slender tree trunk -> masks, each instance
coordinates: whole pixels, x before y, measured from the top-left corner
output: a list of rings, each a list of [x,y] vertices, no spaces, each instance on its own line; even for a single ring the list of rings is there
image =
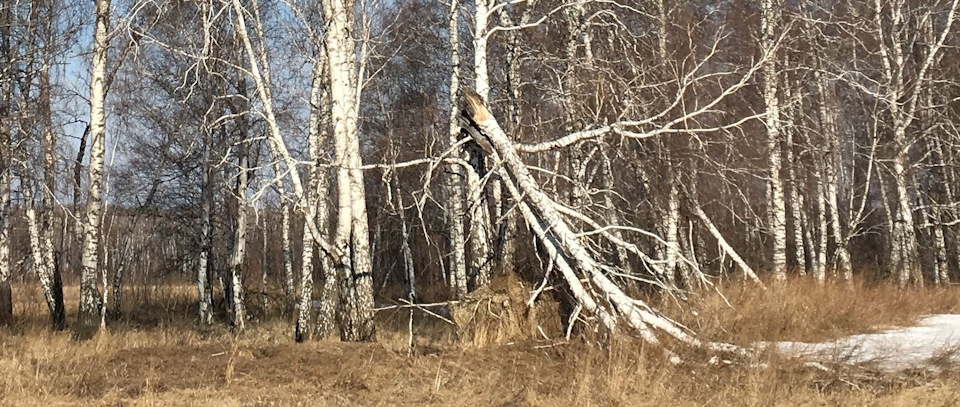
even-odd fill
[[[792,124],[783,131],[785,139],[785,161],[787,165],[787,183],[789,187],[787,194],[790,218],[793,228],[792,238],[793,242],[793,257],[797,268],[802,275],[805,259],[801,213],[802,209],[800,205],[799,194],[801,186],[796,174],[796,170],[799,164],[795,158],[795,152],[798,137],[794,137],[798,127],[795,123],[801,112],[801,108],[795,106],[798,102],[794,100],[794,84],[790,81],[788,76],[784,74],[786,86],[784,86],[784,98],[789,107],[785,109],[786,117],[785,122]]]
[[[799,204],[801,208],[800,215],[801,227],[803,235],[802,240],[805,255],[803,269],[803,275],[815,273],[816,267],[816,257],[815,253],[811,222],[805,209],[806,205],[805,195],[801,193],[799,199]]]
[[[309,125],[309,149],[310,159],[314,166],[310,168],[308,187],[306,194],[307,209],[305,215],[308,221],[315,221],[319,232],[327,232],[329,228],[329,210],[327,200],[329,193],[328,173],[321,165],[329,143],[329,95],[327,91],[327,63],[325,59],[318,59],[315,63],[313,71]],[[310,337],[310,316],[313,308],[312,293],[314,284],[313,273],[313,262],[315,242],[310,228],[305,225],[303,235],[304,248],[302,254],[300,296],[295,337],[298,342]],[[319,252],[319,261],[324,277],[317,331],[320,338],[328,338],[334,333],[336,326],[336,312],[338,308],[337,278],[328,253]]]
[[[396,203],[396,208],[401,225],[401,251],[403,259],[404,269],[408,285],[408,299],[415,302],[417,298],[417,291],[415,270],[412,251],[410,245],[410,236],[404,211],[405,209],[402,190],[401,191],[399,180],[395,171],[392,180]]]
[[[63,298],[63,288],[59,269],[56,265],[53,241],[53,232],[55,215],[54,208],[54,195],[57,191],[56,172],[57,159],[56,142],[52,118],[51,97],[49,67],[46,63],[40,75],[40,107],[44,125],[43,140],[43,178],[44,192],[41,196],[40,233],[40,247],[45,268],[37,268],[38,274],[45,273],[41,278],[41,287],[44,292],[50,312],[52,325],[55,330],[62,330],[66,328],[66,316]],[[45,49],[46,59],[52,59],[51,50]]]
[[[467,168],[467,203],[470,209],[470,229],[469,240],[471,252],[470,265],[470,273],[474,280],[474,287],[483,287],[489,282],[491,270],[491,251],[490,243],[497,228],[493,225],[492,220],[499,222],[499,219],[491,219],[488,200],[479,174],[474,170]],[[475,89],[485,104],[489,97],[490,88],[487,58],[489,10],[490,6],[490,0],[476,0],[474,18],[474,65]],[[497,185],[490,185],[494,192],[494,206],[500,205],[499,199],[501,194]],[[485,157],[481,154],[473,160],[485,161]],[[495,180],[490,184],[496,184]]]
[[[9,325],[13,321],[12,292],[10,277],[11,273],[10,254],[10,199],[11,169],[9,165],[9,148],[10,142],[8,127],[4,124],[5,129],[0,129],[0,167],[0,326]],[[0,117],[0,121],[7,122],[7,117]]]
[[[955,184],[950,174],[951,170],[946,164],[945,153],[942,147],[943,143],[938,137],[930,137],[928,143],[934,163],[934,180],[937,184],[936,188],[940,201],[934,209],[937,232],[936,240],[937,250],[939,254],[941,245],[944,251],[942,260],[938,257],[938,261],[942,261],[942,265],[940,278],[942,283],[947,284],[951,282],[950,256],[952,256],[955,265],[960,269],[960,244],[947,244],[951,236],[949,227],[943,223],[949,218],[958,219],[956,215],[957,211],[951,205],[955,204],[953,188]]]
[[[816,161],[816,169],[817,183],[816,187],[817,227],[817,235],[816,260],[813,275],[818,284],[822,284],[825,282],[827,265],[828,241],[827,202],[825,183],[825,177],[827,176],[823,167],[822,159],[818,158]]]
[[[268,311],[268,284],[267,282],[270,265],[269,264],[269,247],[268,242],[269,236],[268,217],[265,213],[262,217],[264,222],[260,225],[261,237],[262,237],[260,258],[261,268],[261,280],[260,284],[261,292],[261,304],[263,308],[262,310],[265,315]],[[293,295],[288,292],[287,293],[288,298]]]
[[[101,219],[103,210],[102,193],[103,188],[102,184],[105,149],[105,78],[108,49],[108,25],[110,10],[110,0],[94,0],[96,8],[96,20],[94,34],[94,45],[91,78],[90,105],[90,133],[91,141],[88,174],[87,205],[83,230],[84,234],[81,263],[80,300],[78,322],[79,328],[96,332],[103,303],[99,290],[97,277],[99,272]]]
[[[201,326],[209,326],[212,322],[213,311],[212,294],[212,288],[210,284],[213,242],[213,232],[212,215],[214,202],[213,181],[214,173],[211,154],[213,138],[212,131],[208,128],[203,130],[205,138],[203,147],[202,178],[201,194],[202,198],[201,233],[201,248],[197,265],[196,281],[198,292],[198,321]]]
[[[7,325],[13,322],[12,293],[10,282],[11,269],[10,258],[10,193],[12,173],[12,139],[10,123],[12,119],[9,106],[12,100],[13,66],[14,68],[11,41],[10,28],[13,24],[13,6],[6,6],[0,16],[0,58],[5,59],[0,67],[0,326]]]
[[[291,211],[289,199],[286,195],[285,188],[282,188],[283,183],[281,179],[278,185],[281,197],[281,204],[280,208],[281,214],[282,265],[284,273],[284,288],[288,299],[292,299],[294,295],[295,280],[293,268],[293,252],[291,238]]]
[[[577,113],[575,103],[575,93],[578,85],[577,68],[578,47],[583,26],[582,22],[584,10],[582,1],[576,1],[563,11],[568,32],[565,45],[564,77],[561,92],[561,105],[564,116],[564,132],[568,134],[576,131]],[[587,147],[583,143],[579,143],[569,150],[569,171],[573,183],[567,193],[567,200],[571,208],[575,210],[581,210],[586,194],[587,186],[583,184],[586,170],[586,153]]]
[[[604,194],[605,217],[610,225],[616,225],[621,224],[622,220],[613,199],[615,192],[613,191],[614,185],[614,179],[611,161],[607,156],[608,151],[604,144],[600,144],[602,160],[601,164],[601,175],[603,187],[607,190]],[[630,266],[627,250],[623,247],[617,244],[616,248],[617,256],[617,265],[621,267],[628,267]],[[615,229],[610,232],[618,239],[622,240],[623,235],[620,231]],[[675,198],[677,199],[676,214],[679,218],[679,189],[677,189]],[[668,262],[666,270],[668,274],[671,269]],[[674,247],[678,247],[675,241]]]
[[[467,188],[467,203],[471,215],[470,219],[469,240],[471,252],[470,263],[470,273],[474,279],[475,287],[483,287],[489,282],[491,261],[489,243],[492,232],[489,228],[490,222],[487,201],[480,176],[474,168],[468,168],[466,172]],[[483,159],[483,157],[475,157],[474,159]]]
[[[892,233],[893,243],[893,249],[897,254],[898,262],[894,264],[899,285],[903,288],[909,283],[918,288],[923,286],[922,272],[917,263],[917,247],[915,225],[909,189],[910,189],[909,161],[907,154],[905,128],[898,126],[895,130],[895,144],[899,150],[895,155],[893,162],[893,175],[895,197],[894,214]]]
[[[445,215],[450,250],[449,273],[449,281],[451,296],[455,299],[462,298],[467,292],[466,246],[464,232],[464,199],[463,180],[464,174],[471,169],[463,169],[459,163],[450,163],[445,185],[445,195],[448,200],[448,208]],[[460,82],[459,23],[459,0],[451,0],[451,4],[448,30],[451,62],[451,76],[449,97],[450,111],[448,138],[448,148],[452,148],[459,140],[460,128],[458,121],[459,113],[459,102],[458,97]],[[449,154],[455,159],[463,157],[459,148]]]
[[[244,135],[237,149],[238,168],[235,193],[236,214],[232,250],[229,263],[232,300],[232,315],[231,322],[235,333],[242,333],[245,329],[245,323],[247,318],[244,295],[243,278],[243,268],[246,250],[247,226],[247,193],[249,178],[249,149],[247,143],[246,117],[239,118],[240,134]]]
[[[678,256],[678,249],[679,245],[678,230],[680,202],[679,184],[678,174],[671,172],[667,208],[664,224],[666,245],[665,246],[666,263],[665,268],[665,273],[669,282],[674,282],[676,273]]]
[[[509,104],[506,132],[514,137],[518,137],[520,127],[522,72],[520,42],[520,30],[513,30],[510,34],[508,40],[508,59],[507,80]],[[515,260],[518,216],[519,211],[511,209],[516,204],[507,197],[501,200],[501,211],[504,217],[501,225],[499,246],[499,257],[500,267],[505,270],[512,270],[516,269]],[[528,24],[531,17],[531,11],[538,1],[532,0],[525,7],[519,22],[520,26]],[[507,11],[500,11],[501,26],[510,27],[515,24]]]
[[[781,281],[786,279],[786,214],[781,171],[781,126],[778,96],[779,77],[777,73],[776,58],[771,56],[760,71],[763,84],[763,98],[766,111],[765,122],[767,132],[768,170],[768,221],[773,243],[771,268],[775,280]],[[775,53],[780,19],[780,6],[773,0],[762,0],[761,5],[761,48],[763,53]]]
[[[842,229],[839,204],[838,187],[840,179],[839,169],[841,165],[840,134],[837,129],[835,115],[838,110],[832,89],[818,70],[815,74],[815,80],[819,98],[818,102],[819,112],[823,134],[827,139],[825,143],[829,148],[824,167],[825,171],[824,178],[830,216],[829,220],[832,238],[836,246],[835,257],[836,255],[835,267],[836,271],[844,281],[852,281],[852,267],[851,260]]]
[[[345,177],[348,182],[340,183],[341,191],[338,195],[341,203],[353,199],[353,204],[363,209],[363,214],[352,214],[346,218],[355,221],[358,227],[365,231],[331,243],[322,238],[321,230],[310,216],[305,217],[305,226],[309,228],[315,244],[320,245],[327,256],[335,257],[340,271],[357,272],[344,278],[341,287],[356,286],[359,293],[359,311],[343,319],[352,331],[363,331],[365,337],[372,337],[372,274],[370,268],[369,244],[362,244],[369,239],[366,233],[365,195],[355,193],[358,187],[362,193],[363,186],[356,126],[357,99],[355,93],[358,89],[356,77],[352,76],[355,56],[350,35],[353,2],[348,5],[323,1],[324,15],[331,20],[324,38],[329,60],[330,91],[332,95],[331,120],[338,126],[333,133],[342,134],[346,128],[353,128],[352,132],[345,132],[353,135],[351,150],[357,153],[347,155],[343,144],[335,144],[335,163],[338,174],[356,175],[357,182],[350,186],[350,176]],[[287,169],[297,168],[298,163],[287,148],[279,127],[273,105],[269,65],[266,53],[263,27],[259,18],[257,1],[253,0],[254,32],[258,41],[258,51],[254,46],[247,32],[246,18],[249,13],[239,0],[232,1],[239,34],[249,61],[249,75],[254,81],[262,105],[272,151],[283,160]],[[288,171],[295,196],[299,202],[304,201],[306,194],[302,183],[295,171]],[[336,284],[337,279],[327,277],[325,284]],[[360,259],[357,266],[353,264],[352,258]],[[350,97],[344,99],[342,91],[349,93]],[[359,239],[363,247],[357,247],[358,242],[351,238]],[[344,138],[334,138],[339,142]]]

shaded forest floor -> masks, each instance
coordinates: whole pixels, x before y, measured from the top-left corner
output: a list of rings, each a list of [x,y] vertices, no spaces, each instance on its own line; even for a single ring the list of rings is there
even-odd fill
[[[618,405],[809,406],[960,406],[960,371],[951,366],[938,373],[920,372],[877,374],[852,366],[827,373],[801,367],[797,362],[765,354],[766,368],[706,364],[704,355],[684,354],[688,362],[675,367],[666,362],[659,351],[628,339],[601,346],[582,335],[570,342],[533,337],[512,343],[480,347],[458,343],[456,329],[438,319],[416,312],[413,323],[416,346],[412,356],[407,349],[409,310],[389,310],[378,313],[378,343],[357,344],[321,340],[296,345],[291,340],[290,325],[282,315],[269,316],[252,303],[255,317],[246,335],[235,340],[221,324],[201,334],[192,323],[194,312],[192,286],[172,285],[133,288],[126,296],[125,316],[107,333],[82,343],[72,339],[69,332],[53,333],[46,330],[45,309],[35,288],[16,287],[18,323],[0,331],[0,405],[80,405],[351,406],[355,405],[610,406]],[[658,306],[709,338],[744,344],[764,340],[816,341],[911,324],[924,314],[960,312],[960,288],[901,291],[886,285],[859,284],[853,288],[830,285],[822,288],[798,279],[783,288],[764,292],[737,284],[722,288],[731,308],[715,293],[682,301],[663,299]],[[68,308],[76,305],[76,287],[68,287]]]

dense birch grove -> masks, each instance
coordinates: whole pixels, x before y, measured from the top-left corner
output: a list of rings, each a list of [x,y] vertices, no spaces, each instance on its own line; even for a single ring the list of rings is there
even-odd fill
[[[643,301],[650,292],[680,298],[724,280],[742,280],[759,290],[774,290],[786,278],[810,278],[822,284],[882,279],[908,290],[960,280],[960,33],[958,0],[785,1],[773,0],[678,1],[668,0],[151,0],[5,0],[0,12],[0,324],[16,318],[11,284],[40,285],[53,327],[92,333],[124,318],[124,288],[156,283],[187,284],[196,292],[195,320],[199,330],[223,323],[239,334],[271,309],[285,314],[295,341],[335,337],[349,341],[375,340],[374,312],[385,304],[437,303],[460,300],[509,272],[535,286],[529,304],[548,294],[564,305],[568,332],[595,326],[628,332],[656,344],[663,339],[732,353],[739,349],[700,338]],[[77,319],[65,314],[64,290],[79,290]]]

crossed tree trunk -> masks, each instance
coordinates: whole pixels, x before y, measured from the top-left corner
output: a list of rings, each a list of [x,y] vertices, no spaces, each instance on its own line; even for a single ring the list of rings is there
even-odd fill
[[[613,332],[625,326],[651,344],[661,344],[658,335],[664,334],[686,345],[722,352],[745,353],[744,349],[728,344],[701,341],[695,334],[659,312],[644,301],[627,295],[622,287],[609,276],[614,267],[599,262],[581,241],[568,218],[575,217],[581,221],[585,216],[571,214],[541,190],[519,155],[515,147],[477,94],[466,91],[463,125],[464,130],[497,165],[495,167],[507,191],[516,203],[524,221],[552,262],[578,303],[578,307],[597,318],[603,326]],[[625,243],[609,236],[604,236],[614,244],[621,245]],[[671,360],[678,361],[675,355],[671,354]]]

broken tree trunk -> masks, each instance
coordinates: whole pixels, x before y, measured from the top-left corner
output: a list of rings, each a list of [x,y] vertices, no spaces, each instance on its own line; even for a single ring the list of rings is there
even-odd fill
[[[682,326],[663,315],[643,301],[631,297],[607,275],[614,268],[599,262],[579,238],[561,212],[557,210],[558,203],[543,192],[518,154],[514,146],[478,95],[468,91],[466,95],[466,116],[464,130],[473,138],[488,142],[492,149],[486,153],[501,165],[495,166],[508,191],[517,204],[524,220],[561,274],[562,278],[583,310],[596,316],[606,328],[613,331],[622,326],[630,328],[651,344],[660,344],[657,334],[663,333],[686,345],[718,351],[743,353],[743,350],[733,345],[702,341]]]

